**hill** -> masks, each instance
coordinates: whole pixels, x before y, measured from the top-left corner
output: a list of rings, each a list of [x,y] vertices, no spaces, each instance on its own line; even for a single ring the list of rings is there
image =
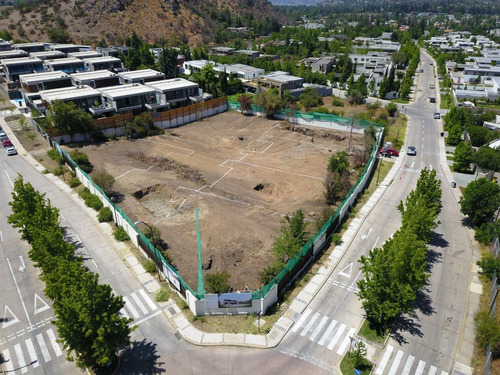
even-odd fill
[[[76,43],[95,44],[103,39],[107,45],[121,44],[134,31],[146,41],[152,43],[164,41],[171,45],[186,44],[194,45],[209,42],[219,30],[226,30],[227,26],[253,26],[263,21],[270,23],[271,19],[279,17],[268,0],[27,0],[18,2],[13,6],[4,6],[0,8],[0,30],[8,30],[14,39],[29,41],[53,41],[62,43],[71,41]]]

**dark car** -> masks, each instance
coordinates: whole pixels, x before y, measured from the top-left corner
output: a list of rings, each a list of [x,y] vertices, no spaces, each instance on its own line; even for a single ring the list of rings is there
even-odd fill
[[[407,155],[415,156],[417,154],[416,147],[414,146],[409,146],[407,151]]]
[[[399,156],[399,152],[393,148],[383,148],[380,150],[380,154],[383,156]]]
[[[434,97],[429,97],[430,103],[436,103],[436,98]]]
[[[434,119],[440,119],[441,117],[439,112],[436,112],[434,115]]]

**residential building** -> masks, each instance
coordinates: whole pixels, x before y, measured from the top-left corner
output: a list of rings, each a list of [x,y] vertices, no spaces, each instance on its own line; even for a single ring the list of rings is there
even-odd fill
[[[53,101],[58,100],[65,102],[73,102],[79,107],[88,112],[92,113],[91,108],[96,107],[103,107],[103,102],[101,93],[99,91],[88,86],[72,86],[70,87],[40,91],[40,95],[43,106],[48,110],[53,102]]]
[[[234,54],[235,50],[235,48],[227,47],[212,47],[210,51],[211,54],[222,55],[230,55]]]
[[[29,55],[30,58],[37,58],[43,61],[48,60],[63,58],[67,57],[65,53],[58,51],[45,51],[43,52],[31,52]]]
[[[93,88],[99,88],[112,86],[116,86],[120,84],[120,78],[117,73],[112,72],[107,70],[101,70],[97,71],[90,71],[78,73],[74,73],[70,75],[70,77],[74,85],[79,86],[86,85]]]
[[[6,80],[12,82],[18,81],[20,75],[39,72],[44,72],[43,62],[39,59],[26,57],[19,58],[5,59],[0,60],[0,64],[3,69],[5,76]]]
[[[43,43],[33,42],[35,43],[17,43],[12,45],[13,50],[22,50],[28,53],[38,52],[42,52],[46,51],[46,45],[47,44]]]
[[[120,55],[127,56],[129,48],[130,47],[123,46],[119,46],[117,47],[97,47],[96,50],[97,52],[102,54],[104,56],[108,56],[119,57]]]
[[[121,84],[128,84],[139,83],[144,84],[148,82],[156,81],[165,79],[165,74],[155,70],[151,69],[144,69],[140,70],[117,73],[119,74]]]
[[[256,58],[260,56],[260,52],[259,51],[249,50],[236,50],[235,53],[237,54],[244,55],[251,58]]]
[[[76,58],[67,57],[67,58],[54,59],[50,60],[45,60],[44,63],[45,69],[48,71],[63,71],[67,73],[72,73],[85,71],[85,64],[83,60]]]
[[[174,108],[188,105],[192,103],[192,102],[201,101],[202,97],[202,90],[200,90],[198,84],[182,78],[175,78],[173,79],[156,81],[148,83],[145,86],[152,88],[157,91],[160,95],[158,98],[158,102],[167,103],[169,108]]]
[[[0,51],[8,51],[12,49],[12,47],[11,43],[2,39],[0,39]]]
[[[189,61],[185,61],[183,65],[184,71],[187,74],[199,73],[204,66],[208,64],[211,64],[215,66],[220,64],[215,64],[214,62],[210,62],[206,60],[191,60]]]
[[[9,59],[14,59],[28,57],[29,55],[28,53],[22,50],[3,50],[5,51],[0,51],[0,60]]]
[[[132,84],[113,86],[99,89],[103,97],[104,107],[108,108],[112,108],[119,114],[128,113],[139,114],[147,110],[155,111],[159,109],[168,107],[168,103],[161,103],[160,99],[160,95],[157,95],[157,89],[137,83]]]
[[[258,88],[266,90],[274,88],[278,89],[280,96],[282,95],[284,91],[289,91],[303,87],[304,79],[300,77],[296,77],[291,75],[287,72],[277,71],[269,74],[258,77],[257,79],[252,81],[246,82],[244,84],[248,91],[256,92]]]
[[[251,66],[243,64],[234,64],[230,65],[218,65],[213,68],[217,75],[220,72],[225,71],[228,75],[231,74],[236,78],[247,80],[254,79],[264,74],[264,69],[259,68],[255,68]]]
[[[58,89],[58,88],[69,87],[73,85],[71,78],[68,74],[61,71],[56,71],[54,72],[43,72],[28,74],[24,74],[19,76],[19,80],[21,84],[21,88],[25,91],[29,93],[34,93],[45,90]]]
[[[87,71],[108,70],[116,72],[121,72],[125,70],[123,66],[122,62],[119,58],[107,56],[102,57],[98,57],[88,58],[83,59],[85,66],[85,70]]]
[[[63,44],[54,44],[48,46],[48,50],[57,50],[63,52],[67,54],[73,52],[90,51],[91,47],[87,45],[64,44]]]
[[[310,67],[312,72],[318,72],[322,73],[327,74],[331,72],[336,60],[336,58],[332,56],[323,56],[321,57],[309,57],[305,59],[299,61],[297,65],[298,66],[303,63],[306,67]]]
[[[67,54],[67,57],[76,58],[83,60],[83,59],[90,58],[102,57],[102,54],[95,51],[82,51],[80,52],[71,52]]]

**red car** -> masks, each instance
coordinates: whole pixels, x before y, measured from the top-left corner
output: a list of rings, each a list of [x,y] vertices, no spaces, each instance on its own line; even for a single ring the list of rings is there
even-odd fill
[[[3,147],[12,146],[12,144],[10,140],[10,139],[7,138],[7,139],[2,140],[2,143]]]
[[[383,148],[380,150],[380,154],[383,156],[399,156],[399,152],[393,148]]]

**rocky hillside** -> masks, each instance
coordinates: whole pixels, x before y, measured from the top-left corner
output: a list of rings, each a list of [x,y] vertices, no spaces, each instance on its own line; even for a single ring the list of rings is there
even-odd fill
[[[30,0],[14,7],[8,6],[0,7],[0,30],[8,30],[14,39],[29,41],[55,41],[63,42],[68,39],[77,43],[96,43],[103,38],[108,45],[119,45],[134,31],[146,41],[152,43],[164,40],[169,44],[187,44],[194,45],[211,41],[218,27],[227,26],[247,26],[235,20],[239,18],[245,20],[252,18],[259,21],[267,17],[278,18],[268,0]]]

